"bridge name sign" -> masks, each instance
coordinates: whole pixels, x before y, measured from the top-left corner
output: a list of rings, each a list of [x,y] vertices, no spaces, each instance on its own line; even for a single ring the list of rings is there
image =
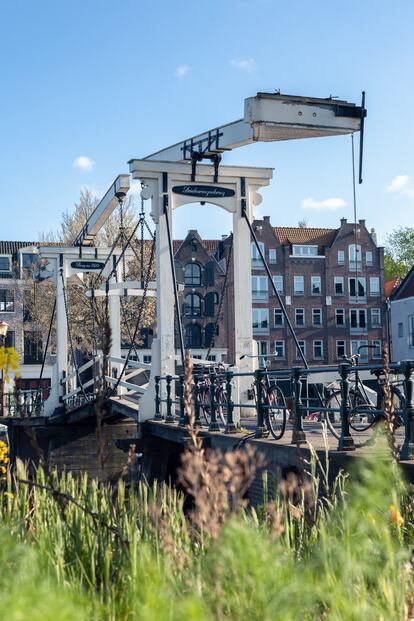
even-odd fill
[[[196,197],[207,198],[221,198],[234,196],[235,193],[234,190],[223,187],[217,186],[195,185],[182,185],[178,186],[174,186],[171,191],[178,194]]]
[[[103,268],[105,264],[104,262],[96,261],[79,260],[75,261],[71,261],[71,268],[75,269],[79,269],[81,271],[99,270]]]

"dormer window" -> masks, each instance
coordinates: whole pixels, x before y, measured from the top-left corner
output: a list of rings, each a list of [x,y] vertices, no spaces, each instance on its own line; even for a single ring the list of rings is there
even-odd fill
[[[11,257],[6,255],[7,256],[0,256],[0,273],[4,272],[5,273],[9,274],[11,271]]]
[[[293,256],[304,257],[314,256],[318,256],[318,246],[316,245],[293,245],[292,248],[292,252]]]

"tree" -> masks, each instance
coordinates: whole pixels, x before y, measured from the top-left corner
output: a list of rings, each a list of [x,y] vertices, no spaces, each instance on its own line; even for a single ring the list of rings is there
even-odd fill
[[[386,240],[384,266],[386,278],[391,278],[395,276],[399,276],[403,278],[414,265],[414,228],[410,227],[404,227],[400,226],[387,236]]]
[[[68,280],[66,293],[70,335],[72,339],[73,347],[82,350],[89,355],[96,349],[101,349],[106,333],[107,308],[104,297],[92,299],[85,296],[88,289],[96,289],[104,282],[103,278],[97,279],[97,275],[92,273],[84,273],[81,278],[73,277]],[[49,329],[56,292],[53,282],[49,280],[36,284],[29,277],[21,287],[25,300],[25,309],[31,316],[32,324],[41,330],[45,340]],[[98,199],[88,190],[82,190],[79,201],[71,212],[67,210],[62,215],[62,221],[59,229],[55,235],[49,234],[43,243],[53,244],[53,240],[71,245],[98,203]],[[121,337],[123,342],[130,343],[139,317],[139,329],[152,326],[155,320],[155,298],[147,298],[142,306],[142,297],[121,297]],[[149,280],[155,280],[155,255],[150,266],[152,240],[144,240],[142,253],[140,240],[134,234],[130,243],[134,254],[125,263],[125,280],[141,280],[141,275],[146,276],[149,270]],[[96,245],[110,248],[119,236],[121,224],[120,210],[118,209],[109,218],[97,236]],[[123,206],[124,243],[132,234],[138,222],[132,197],[128,197]],[[55,346],[55,326],[53,326],[51,347]],[[139,331],[134,343],[139,345]],[[116,246],[121,246],[121,240],[118,240]]]

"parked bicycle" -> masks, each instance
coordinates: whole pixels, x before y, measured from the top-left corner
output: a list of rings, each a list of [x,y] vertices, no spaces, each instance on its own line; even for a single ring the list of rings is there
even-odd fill
[[[360,353],[361,348],[370,348],[375,346],[363,345],[358,350],[358,354],[354,354],[344,360],[352,366],[350,377],[350,386],[349,397],[351,410],[348,419],[350,428],[356,432],[365,432],[380,420],[384,420],[385,416],[384,412],[386,396],[386,379],[384,369],[372,370],[371,374],[377,377],[377,391],[371,389],[362,382],[359,369]],[[340,430],[341,416],[340,412],[341,400],[341,391],[338,383],[334,382],[325,387],[324,411],[324,418],[329,429],[336,438],[340,438]],[[389,381],[391,404],[394,415],[394,423],[396,427],[404,425],[403,415],[405,402],[405,398],[401,389],[402,381]]]
[[[222,363],[218,363],[217,366],[202,366],[198,373],[202,378],[198,383],[198,400],[201,412],[208,426],[211,424],[211,388],[214,382],[214,402],[217,422],[225,428],[226,422],[227,398],[225,387],[225,374],[226,368]],[[213,380],[213,375],[216,378]]]
[[[250,355],[244,355],[239,358],[256,358],[262,361],[264,374],[263,372],[260,391],[262,391],[261,395],[257,395],[257,387],[253,383],[253,390],[255,397],[256,405],[260,397],[264,408],[264,420],[266,427],[274,439],[278,440],[282,438],[286,429],[287,413],[287,409],[285,397],[276,380],[270,379],[268,371],[268,359],[276,357],[278,354],[271,354],[267,355],[260,355],[256,356]]]

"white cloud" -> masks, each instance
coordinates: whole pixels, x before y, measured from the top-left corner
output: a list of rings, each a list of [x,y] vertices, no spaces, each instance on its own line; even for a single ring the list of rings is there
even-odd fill
[[[238,59],[234,59],[230,60],[230,64],[234,67],[238,69],[247,73],[252,73],[257,70],[257,65],[254,59],[252,58],[247,58],[243,59],[239,58]]]
[[[183,64],[176,67],[175,72],[175,76],[181,79],[187,76],[190,71],[191,71],[191,67],[187,64]]]
[[[73,161],[73,165],[74,167],[85,171],[89,171],[93,169],[94,165],[94,161],[90,158],[87,156],[79,156]]]
[[[308,197],[302,200],[301,206],[303,209],[326,210],[331,210],[333,211],[345,206],[346,206],[346,202],[343,199],[335,197],[330,198],[320,201],[315,200],[311,197]]]
[[[391,193],[397,194],[399,196],[407,196],[414,199],[414,189],[411,177],[405,174],[403,175],[398,175],[386,186],[386,190]]]

